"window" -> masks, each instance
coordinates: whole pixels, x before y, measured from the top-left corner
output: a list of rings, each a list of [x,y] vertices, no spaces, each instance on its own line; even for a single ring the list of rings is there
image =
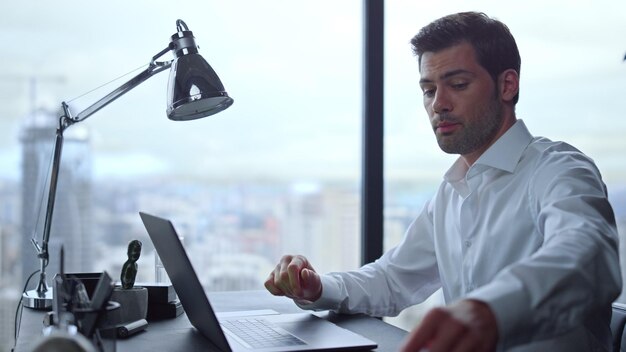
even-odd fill
[[[187,122],[169,121],[165,114],[167,73],[158,74],[85,121],[67,129],[50,248],[49,282],[57,269],[61,243],[65,248],[67,271],[106,271],[117,280],[130,239],[139,239],[144,243],[137,281],[152,281],[155,270],[153,250],[137,212],[141,210],[173,219],[200,278],[208,290],[261,289],[265,278],[283,253],[307,254],[318,271],[352,269],[360,264],[360,175],[361,149],[362,1],[247,1],[219,2],[189,1],[177,8],[152,6],[147,3],[114,2],[101,5],[65,0],[52,4],[0,6],[5,17],[0,34],[4,41],[1,98],[0,201],[0,299],[6,301],[0,314],[2,341],[12,341],[13,313],[23,280],[39,265],[30,241],[31,235],[41,242],[43,198],[51,157],[51,144],[61,101],[68,101],[75,114],[132,77],[128,75],[85,96],[80,94],[147,63],[168,44],[178,18],[183,19],[196,38],[201,54],[215,70],[236,103],[228,110],[208,118]]]

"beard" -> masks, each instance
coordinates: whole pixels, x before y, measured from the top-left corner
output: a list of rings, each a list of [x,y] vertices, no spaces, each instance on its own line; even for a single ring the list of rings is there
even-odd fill
[[[479,112],[464,121],[453,114],[449,113],[444,113],[440,114],[438,119],[433,122],[433,127],[436,131],[436,123],[444,121],[455,123],[462,122],[462,129],[453,133],[447,134],[438,134],[435,132],[439,147],[445,152],[451,154],[458,154],[465,155],[471,153],[492,142],[498,132],[503,119],[502,112],[502,103],[495,99],[492,99],[481,113]]]

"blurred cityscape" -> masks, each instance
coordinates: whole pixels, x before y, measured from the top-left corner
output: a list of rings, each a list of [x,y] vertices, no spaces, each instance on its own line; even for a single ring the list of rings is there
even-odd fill
[[[307,255],[320,272],[353,269],[360,264],[360,192],[356,181],[331,183],[263,181],[226,181],[204,182],[165,179],[161,177],[134,179],[115,179],[95,180],[92,176],[92,156],[89,134],[78,125],[66,130],[49,247],[50,262],[47,268],[48,284],[60,267],[59,252],[63,245],[66,272],[107,272],[116,279],[125,260],[128,242],[136,238],[143,242],[137,281],[155,281],[154,249],[138,215],[139,210],[172,219],[181,237],[199,277],[206,289],[212,291],[263,289],[263,282],[282,254],[295,253]],[[0,349],[8,348],[13,339],[15,310],[27,278],[40,267],[32,241],[41,244],[54,136],[58,116],[56,112],[35,110],[25,121],[20,131],[21,155],[21,180],[0,180],[0,340],[8,343]],[[406,227],[415,211],[396,209],[393,213],[393,222],[398,229]],[[38,278],[35,274],[27,288],[34,289]]]
[[[50,243],[51,260],[47,270],[49,280],[59,269],[59,249],[64,246],[67,272],[107,272],[116,279],[126,258],[126,246],[130,240],[138,239],[144,243],[137,281],[155,281],[154,250],[139,218],[138,211],[143,211],[171,219],[181,236],[199,277],[206,289],[216,291],[262,289],[264,279],[283,253],[300,253],[308,256],[319,272],[354,269],[360,264],[360,191],[357,182],[313,183],[258,181],[224,181],[204,182],[158,178],[96,180],[92,178],[92,157],[89,134],[78,127],[67,131]],[[0,180],[0,341],[8,342],[0,347],[0,351],[8,350],[13,340],[15,310],[27,277],[38,269],[39,263],[30,239],[41,240],[53,138],[57,113],[36,110],[25,122],[20,132],[20,140],[22,147],[21,180]],[[388,184],[386,190],[385,225],[385,247],[389,248],[399,241],[408,225],[434,189],[425,191],[411,184]],[[611,193],[622,237],[626,230],[626,189]],[[410,327],[419,313],[410,312],[395,319],[397,325]],[[36,276],[30,281],[29,288],[35,288]],[[626,240],[621,240],[622,254]]]

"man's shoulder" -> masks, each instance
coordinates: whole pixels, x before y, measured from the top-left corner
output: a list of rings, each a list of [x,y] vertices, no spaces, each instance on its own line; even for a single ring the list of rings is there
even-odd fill
[[[595,179],[601,181],[602,177],[598,168],[593,159],[575,147],[568,143],[561,141],[553,141],[540,137],[533,139],[526,150],[523,163],[526,165],[521,167],[529,172],[530,180],[530,184],[543,185],[552,182],[562,182],[566,180],[572,180],[581,178],[585,175],[592,176],[588,180]]]
[[[566,142],[562,141],[554,141],[550,139],[545,137],[538,136],[534,137],[528,147],[529,149],[538,151],[539,152],[552,152],[571,151],[575,151],[580,152],[577,148],[570,144]]]
[[[525,152],[526,157],[539,163],[548,162],[553,162],[558,160],[564,162],[570,161],[575,162],[589,162],[593,164],[593,160],[580,150],[567,142],[561,141],[553,141],[544,137],[534,137]]]

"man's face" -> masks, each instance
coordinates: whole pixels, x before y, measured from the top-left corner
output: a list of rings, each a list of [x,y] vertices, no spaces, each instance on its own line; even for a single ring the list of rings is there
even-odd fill
[[[473,47],[468,43],[462,43],[437,52],[427,52],[422,55],[420,69],[421,77],[420,84],[423,94],[423,101],[440,148],[447,153],[472,156],[473,163],[499,136],[502,125],[502,103],[499,99],[495,83],[487,71],[477,62]]]

